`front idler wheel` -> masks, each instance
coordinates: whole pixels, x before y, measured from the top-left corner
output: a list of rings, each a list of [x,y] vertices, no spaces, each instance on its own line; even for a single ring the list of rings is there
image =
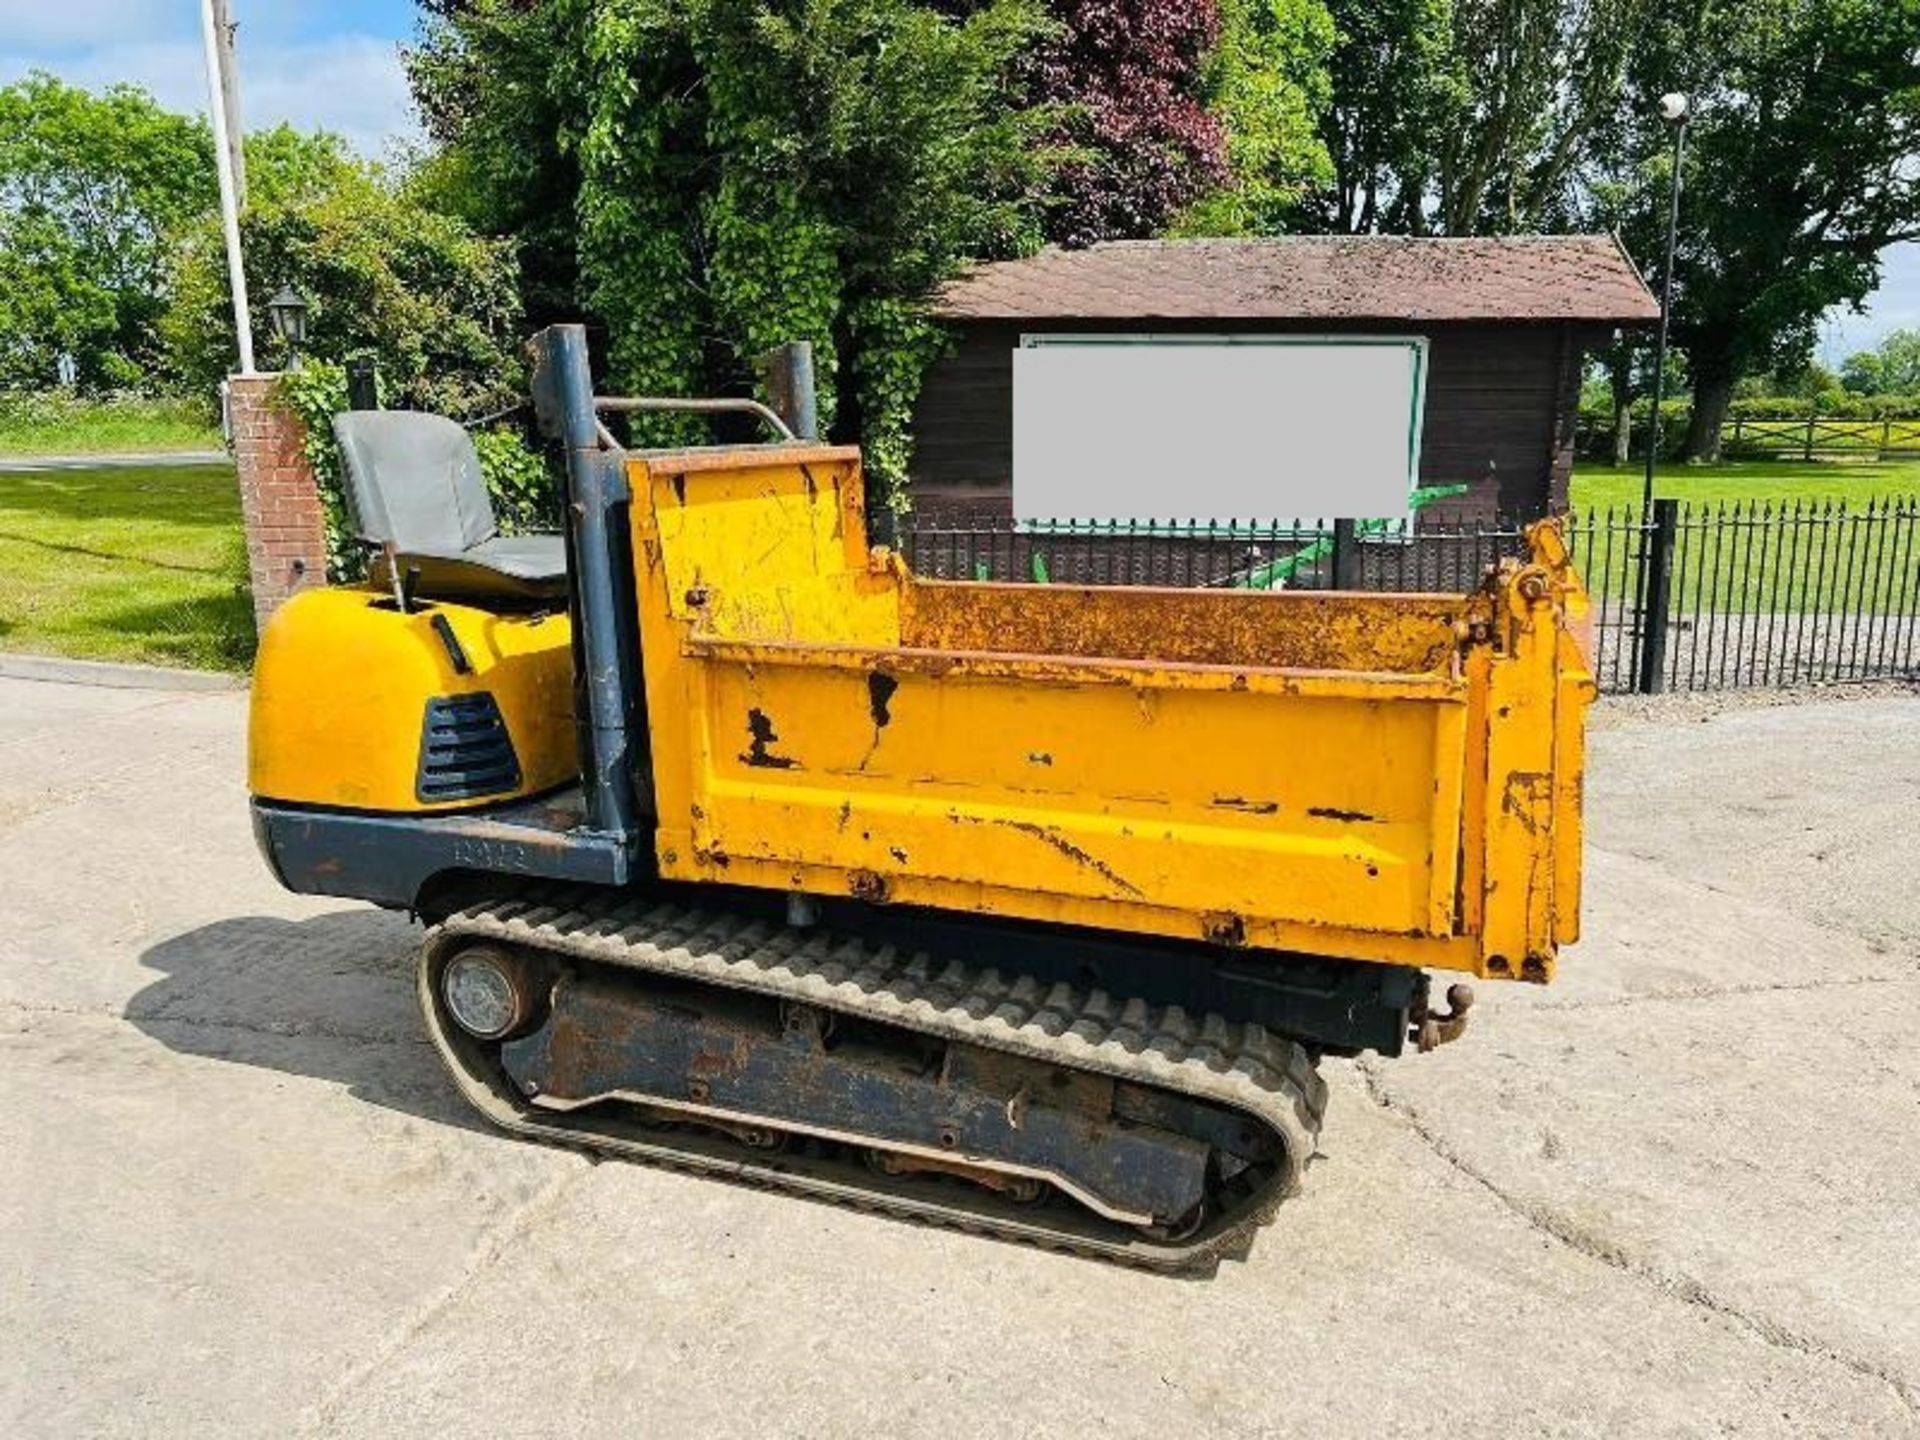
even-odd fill
[[[470,1036],[483,1041],[502,1041],[524,1032],[538,1019],[545,998],[538,965],[501,947],[475,944],[460,951],[448,961],[441,975],[441,996],[453,1021]]]

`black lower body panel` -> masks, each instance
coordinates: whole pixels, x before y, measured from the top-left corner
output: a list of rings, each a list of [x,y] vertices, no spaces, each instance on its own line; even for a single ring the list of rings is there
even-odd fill
[[[390,908],[414,910],[436,882],[462,875],[555,880],[619,887],[636,879],[632,842],[588,828],[578,788],[481,812],[396,815],[321,809],[254,799],[251,810],[256,841],[281,884],[295,892],[355,898]]]
[[[820,915],[834,927],[911,949],[930,947],[1049,983],[1097,985],[1113,993],[1259,1023],[1325,1054],[1400,1053],[1427,986],[1425,972],[1400,966],[1214,947],[1187,942],[823,898]],[[282,885],[297,892],[354,898],[435,918],[518,880],[551,880],[618,889],[639,886],[698,904],[783,922],[787,897],[776,892],[662,884],[655,879],[648,846],[587,829],[580,791],[576,787],[541,799],[465,814],[386,815],[327,810],[253,801],[255,837]]]

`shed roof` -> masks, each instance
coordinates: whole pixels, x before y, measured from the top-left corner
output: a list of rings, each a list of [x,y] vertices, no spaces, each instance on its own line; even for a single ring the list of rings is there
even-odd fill
[[[936,308],[947,319],[1273,319],[1417,321],[1573,321],[1631,325],[1658,320],[1658,304],[1616,239],[1604,235],[1455,238],[1335,236],[1107,242],[1082,250],[1048,249],[1029,258],[981,264],[942,289]]]

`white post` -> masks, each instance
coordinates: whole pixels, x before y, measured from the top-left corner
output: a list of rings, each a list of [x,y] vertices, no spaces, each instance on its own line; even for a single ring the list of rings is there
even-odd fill
[[[235,25],[232,19],[230,0],[213,0],[214,17],[222,95],[226,113],[226,132],[223,138],[227,147],[233,172],[237,208],[244,211],[248,203],[247,169],[243,143],[244,123],[239,97],[235,51]]]
[[[242,258],[234,175],[229,150],[230,136],[221,75],[219,42],[212,0],[201,0],[203,36],[223,226],[241,375],[256,374],[250,326],[248,297]]]

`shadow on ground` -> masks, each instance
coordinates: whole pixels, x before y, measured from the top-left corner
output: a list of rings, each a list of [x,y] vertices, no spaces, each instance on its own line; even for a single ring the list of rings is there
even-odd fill
[[[163,661],[211,668],[244,668],[255,654],[256,634],[251,598],[243,579],[226,590],[158,602],[148,602],[95,610],[87,617],[91,625],[139,644],[146,653]]]
[[[368,909],[334,911],[299,922],[270,917],[227,918],[162,941],[142,953],[142,964],[159,976],[134,996],[125,1013],[134,1026],[176,1053],[225,1061],[339,1084],[359,1100],[424,1120],[478,1130],[487,1128],[459,1099],[421,1025],[414,988],[414,967],[421,931],[397,915]]]
[[[155,557],[104,550],[83,545],[56,542],[16,532],[0,530],[0,541],[30,546],[55,553],[111,563],[137,565],[191,575],[224,575],[229,568],[225,561],[212,565],[180,564]]]

